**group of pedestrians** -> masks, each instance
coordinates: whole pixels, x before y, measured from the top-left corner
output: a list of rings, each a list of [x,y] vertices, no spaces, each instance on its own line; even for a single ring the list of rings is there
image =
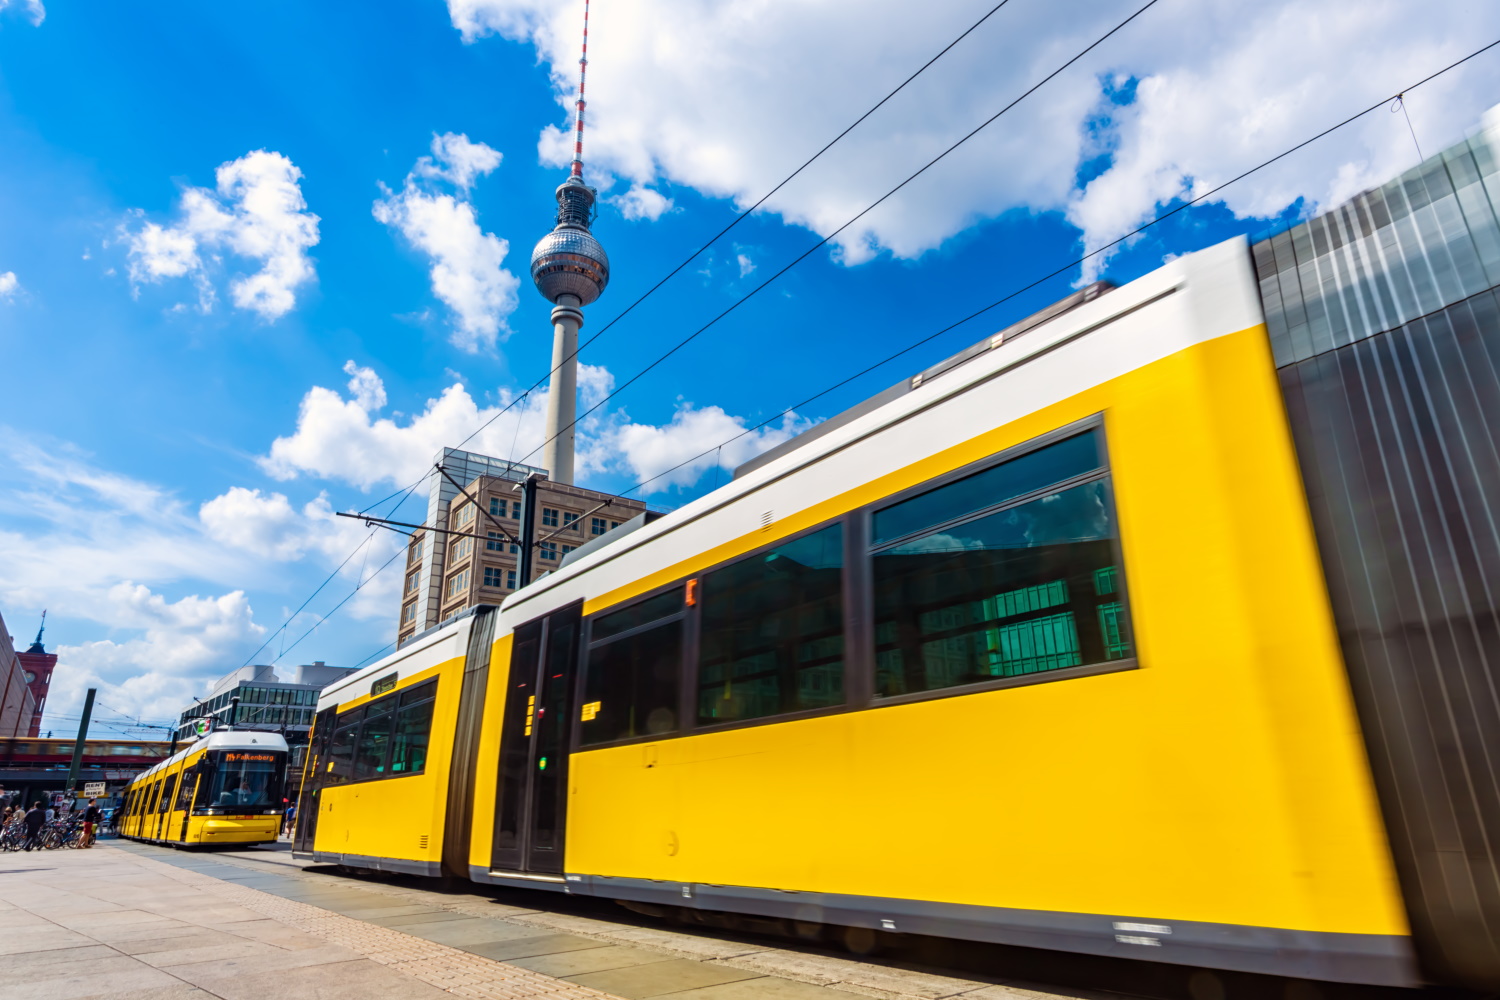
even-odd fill
[[[29,851],[43,846],[43,833],[55,822],[62,818],[55,809],[44,800],[36,800],[28,810],[23,804],[6,804],[0,816],[0,834],[14,845],[18,844],[21,849]],[[96,799],[90,798],[81,815],[82,828],[76,847],[85,848],[93,847],[103,815]]]

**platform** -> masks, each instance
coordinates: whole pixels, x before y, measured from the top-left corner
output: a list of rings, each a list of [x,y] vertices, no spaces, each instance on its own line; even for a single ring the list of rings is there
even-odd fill
[[[0,854],[0,968],[5,970],[7,1000],[238,1000],[506,998],[730,1000],[846,1000],[852,994],[885,998],[1012,1000],[1085,995],[1044,993],[1014,985],[978,982],[755,944],[513,905],[489,895],[428,891],[402,885],[343,878],[297,865],[285,852],[233,856],[180,852],[120,841],[102,841],[95,849]]]

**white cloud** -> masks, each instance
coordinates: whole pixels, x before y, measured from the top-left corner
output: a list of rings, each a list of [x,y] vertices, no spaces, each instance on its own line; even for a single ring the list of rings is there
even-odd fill
[[[1236,0],[1164,0],[839,237],[838,259],[854,265],[881,251],[913,258],[981,220],[1014,209],[1067,213],[1092,248],[1134,227],[1163,199],[1218,183],[1459,57],[1500,30],[1500,6],[1453,0],[1415,4],[1401,0],[1275,0],[1248,6]],[[665,182],[749,204],[973,21],[974,6],[954,0],[921,5],[875,0],[856,18],[833,0],[736,5],[703,0],[617,0],[591,12],[590,118],[585,159],[602,184],[617,176],[637,187]],[[1075,5],[1010,4],[766,204],[788,222],[827,233],[1125,17],[1136,0],[1093,0]],[[1226,204],[1238,215],[1272,215],[1300,197],[1328,203],[1413,161],[1402,118],[1382,112],[1226,192]],[[493,34],[533,44],[552,74],[560,112],[570,108],[576,86],[579,10],[550,0],[448,0],[451,20],[469,42]],[[1414,122],[1429,153],[1459,135],[1500,92],[1500,61],[1488,56],[1408,96]],[[572,154],[564,113],[542,136],[543,160],[560,165]],[[1134,105],[1112,109],[1104,92],[1128,79],[1139,81]],[[1080,169],[1103,150],[1113,159],[1105,172],[1079,190]]]
[[[111,588],[91,612],[116,628],[138,631],[138,636],[123,640],[101,639],[56,647],[59,659],[47,708],[50,717],[77,705],[87,687],[99,687],[99,703],[117,710],[152,719],[174,719],[195,691],[201,692],[209,677],[227,672],[226,663],[233,663],[265,635],[265,628],[255,623],[248,597],[238,590],[215,597],[191,595],[170,602],[146,586],[125,580]]]
[[[399,191],[385,190],[385,196],[373,204],[374,218],[398,231],[414,247],[429,258],[432,292],[452,310],[455,326],[450,341],[468,352],[493,351],[502,331],[509,333],[505,320],[518,304],[519,279],[503,266],[509,247],[507,241],[481,230],[475,209],[466,197],[475,180],[499,166],[501,154],[485,144],[471,142],[465,135],[448,133],[432,138],[432,156],[421,156]],[[439,190],[441,183],[456,188],[457,195]]]
[[[434,136],[432,145],[433,155],[420,157],[412,171],[419,176],[447,181],[467,194],[476,180],[497,168],[502,160],[502,154],[483,142],[473,143],[465,134],[446,133]]]
[[[45,19],[46,11],[42,0],[22,0],[22,5],[31,24],[39,27]],[[11,6],[14,0],[0,0],[0,12]]]
[[[743,253],[738,253],[736,258],[739,270],[739,275],[742,279],[748,276],[756,270],[756,265],[749,256]]]
[[[0,301],[8,302],[14,299],[20,289],[19,280],[13,271],[0,272]]]
[[[626,423],[614,428],[609,437],[609,451],[616,456],[618,465],[632,474],[638,483],[645,483],[645,494],[665,491],[674,486],[687,486],[696,482],[708,470],[717,467],[731,471],[740,464],[796,435],[812,425],[793,414],[784,415],[779,425],[745,433],[747,425],[743,418],[730,415],[717,405],[700,408],[684,403],[666,425]]]
[[[655,221],[673,208],[672,200],[652,189],[636,184],[624,193],[608,200],[619,207],[625,219]]]
[[[273,440],[269,454],[259,461],[263,469],[277,479],[290,480],[304,475],[345,481],[365,490],[382,483],[402,487],[425,475],[438,451],[446,445],[452,448],[517,398],[510,389],[499,389],[495,406],[480,406],[463,385],[455,382],[437,398],[427,400],[423,411],[400,423],[389,417],[380,417],[360,403],[358,392],[385,394],[377,375],[365,369],[373,383],[350,380],[350,399],[331,389],[314,385],[303,398],[294,433]],[[499,457],[520,458],[541,447],[547,390],[538,390],[495,421],[463,447],[469,450]],[[602,367],[579,365],[579,384],[585,408],[600,399],[612,385],[612,378]],[[597,418],[587,418],[580,426],[585,434],[598,425]]]
[[[499,389],[495,406],[481,407],[462,384],[451,385],[419,413],[400,424],[360,404],[357,392],[384,393],[377,376],[368,369],[355,369],[360,373],[349,384],[350,399],[333,389],[315,386],[304,396],[294,433],[276,439],[260,464],[270,475],[286,481],[305,476],[347,482],[366,490],[379,485],[406,486],[426,475],[441,447],[454,447],[483,425],[489,426],[461,447],[478,453],[536,463],[544,437],[546,390],[536,392],[490,423],[516,397],[510,389]],[[748,423],[714,405],[702,408],[683,403],[663,427],[634,422],[623,412],[604,407],[579,422],[576,449],[580,478],[621,472],[642,482],[732,438],[737,439],[648,486],[647,493],[690,484],[717,465],[729,470],[811,425],[793,414],[782,419],[779,425],[743,434]],[[294,512],[280,495],[235,497],[236,506],[257,505],[266,528],[245,529],[255,538],[273,538]],[[612,391],[614,378],[605,368],[579,365],[580,412],[592,407]]]
[[[383,382],[371,368],[357,366],[353,360],[348,360],[342,371],[352,376],[348,385],[349,391],[361,409],[372,413],[381,409],[386,405],[387,398]]]
[[[256,313],[269,321],[283,316],[295,306],[295,290],[316,278],[308,250],[319,242],[319,218],[308,211],[299,184],[301,170],[280,153],[258,150],[221,165],[216,172],[216,190],[190,187],[183,191],[179,205],[179,220],[169,226],[147,221],[134,233],[124,226],[129,245],[130,277],[135,286],[188,276],[198,285],[200,310],[210,311],[216,299],[212,281],[223,268],[220,250],[260,263],[260,270],[232,277],[229,287],[234,306]]]
[[[288,578],[287,561],[302,560],[317,564],[319,577],[336,566],[368,536],[368,545],[341,569],[343,591],[368,578],[401,546],[400,537],[336,516],[324,496],[296,506],[282,494],[234,486],[195,511],[162,487],[101,468],[65,442],[35,442],[9,428],[0,427],[0,549],[0,607],[12,615],[49,608],[69,623],[59,636],[89,636],[62,646],[48,715],[76,712],[85,686],[100,686],[102,702],[115,710],[154,716],[177,713],[192,693],[241,662],[266,634],[252,613],[247,586],[283,586]],[[389,623],[401,578],[393,569],[368,584],[339,614]],[[296,636],[337,600],[314,606],[292,623]]]

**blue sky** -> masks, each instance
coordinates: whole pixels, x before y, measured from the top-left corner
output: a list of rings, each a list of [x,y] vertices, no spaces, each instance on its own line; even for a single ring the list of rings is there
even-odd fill
[[[0,1],[0,446],[0,609],[12,633],[27,640],[47,607],[49,648],[62,647],[52,722],[65,731],[86,685],[99,685],[106,716],[166,717],[213,678],[241,664],[365,535],[330,514],[364,507],[410,481],[424,462],[544,375],[550,350],[549,310],[524,273],[531,245],[551,227],[552,190],[562,178],[581,4],[506,0],[329,5],[290,3],[47,5]],[[1473,48],[1500,23],[1481,3],[1376,4],[1355,24],[1333,3],[1243,5],[1166,0],[901,194],[606,405],[584,434],[583,485],[621,492],[1122,233],[1187,193],[1218,182]],[[583,327],[590,335],[991,5],[970,3],[836,5],[596,0],[591,41],[589,167],[604,199],[596,230],[615,264],[611,284]],[[632,375],[1138,5],[1095,0],[1064,16],[1037,0],[1014,0],[922,78],[586,351],[586,399]],[[1059,297],[1096,272],[1122,283],[1181,253],[1270,226],[1355,191],[1415,161],[1409,135],[1383,114],[1110,255],[1086,276],[1076,269],[800,411],[787,429],[827,416]],[[377,578],[283,661],[352,664],[393,638],[395,571]],[[1472,125],[1497,96],[1494,60],[1411,96],[1408,107],[1432,150]],[[394,550],[385,538],[365,548],[287,630],[297,638]],[[539,443],[539,394],[494,423],[481,449],[522,457]],[[674,507],[728,476],[706,460],[653,485],[647,500]],[[290,192],[299,202],[261,219],[247,205]],[[742,440],[724,464],[781,439],[774,430]],[[463,280],[444,292],[432,271],[446,266]],[[247,277],[263,297],[238,299]]]

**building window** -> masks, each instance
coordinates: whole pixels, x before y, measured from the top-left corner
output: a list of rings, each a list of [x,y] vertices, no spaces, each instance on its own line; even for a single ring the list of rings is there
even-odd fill
[[[486,550],[498,552],[503,551],[502,535],[498,532],[491,531],[487,533],[487,539],[485,545]]]
[[[486,566],[483,570],[483,586],[487,587],[500,588],[502,585],[502,570],[498,568]]]
[[[539,543],[540,556],[541,560],[556,561],[558,557],[557,546],[556,542],[547,541]]]
[[[513,500],[511,503],[511,519],[519,521],[522,513],[522,503],[518,500]]]
[[[519,555],[522,548],[518,545],[513,543],[510,546],[510,554],[515,555]]]
[[[557,527],[559,524],[559,513],[558,509],[552,508],[543,508],[542,513],[542,525],[549,527]]]
[[[566,544],[561,546],[561,555],[565,557],[576,549],[576,546]]]
[[[576,513],[564,511],[563,513],[562,520],[563,527],[571,527],[577,522],[578,516]]]
[[[402,625],[407,625],[413,623],[416,618],[417,602],[410,602],[404,606],[401,619]]]
[[[465,536],[458,539],[453,548],[452,559],[457,560],[464,559],[470,556],[473,550],[473,538]]]
[[[682,663],[683,589],[677,588],[625,609],[593,620],[594,639],[589,651],[584,677],[584,709],[579,733],[582,746],[646,735],[661,735],[677,730],[678,680]]]
[[[420,562],[422,558],[423,543],[423,539],[417,539],[409,544],[408,564],[412,565]]]
[[[843,567],[843,530],[836,524],[705,575],[702,582],[697,721],[703,724],[749,719],[838,705],[844,703]]]
[[[463,528],[473,521],[475,514],[475,508],[472,503],[466,502],[455,512],[453,522],[455,527],[459,528]]]
[[[613,520],[609,520],[609,526],[611,530],[619,527],[621,522]]]
[[[494,497],[489,498],[488,512],[491,516],[498,517],[505,517],[507,513],[507,509],[505,501]]]
[[[888,696],[938,689],[1127,658],[1134,653],[1122,597],[1124,582],[1116,561],[1116,529],[1099,431],[1089,430],[875,512],[872,518],[874,608],[878,695]]]
[[[607,529],[605,518],[593,517],[591,520],[591,528],[590,533],[595,536],[604,534]]]
[[[462,571],[449,577],[445,593],[446,598],[451,599],[460,595],[468,589],[470,571],[466,568]]]
[[[516,575],[517,571],[513,569],[506,570],[506,588],[512,590],[516,589]]]

